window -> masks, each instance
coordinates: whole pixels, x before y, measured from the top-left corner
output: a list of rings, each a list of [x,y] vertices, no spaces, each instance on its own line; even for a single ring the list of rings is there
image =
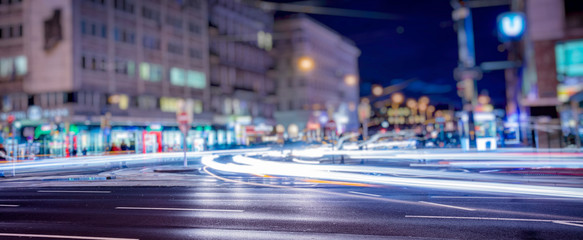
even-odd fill
[[[127,73],[129,77],[133,77],[135,74],[135,63],[132,61],[128,61],[127,64]]]
[[[84,56],[82,56],[81,61],[81,65],[82,69],[85,69],[86,67],[86,57]]]
[[[114,0],[114,8],[123,12],[134,14],[134,6],[132,2],[133,1],[125,0]]]
[[[14,58],[14,66],[16,75],[21,76],[25,75],[27,72],[27,58],[24,56],[19,56]]]
[[[150,79],[153,82],[158,82],[162,80],[162,66],[155,64],[151,64]]]
[[[96,70],[97,68],[97,63],[95,58],[94,56],[91,60],[91,68],[92,70]]]
[[[13,33],[13,28],[14,27],[10,26],[9,26],[8,30],[9,28],[8,34],[8,38],[10,38],[14,36]]]
[[[170,71],[170,81],[172,85],[181,86],[185,86],[185,77],[184,70],[179,68],[171,68]]]
[[[2,58],[4,59],[0,59],[0,77],[8,77],[12,75],[13,67],[13,59],[11,58]]]
[[[191,58],[201,59],[202,57],[202,52],[197,49],[191,49],[193,48],[189,49],[189,54]]]
[[[160,40],[157,38],[149,36],[144,36],[143,39],[143,46],[146,48],[151,49],[160,50]]]
[[[189,70],[187,72],[187,86],[195,88],[203,89],[206,87],[206,83],[205,74],[197,71],[193,71]]]
[[[122,42],[132,44],[136,43],[135,42],[135,34],[132,32],[126,29],[121,29],[116,27],[115,29],[114,27],[114,40],[117,42]]]
[[[144,80],[150,80],[150,65],[147,63],[141,63],[140,66],[140,78]]]
[[[116,26],[114,29],[114,40],[118,42],[121,41],[120,34],[120,32],[118,28]]]
[[[103,24],[105,25],[102,25],[101,32],[101,37],[106,38],[107,38],[107,25]]]
[[[183,53],[183,47],[181,45],[172,43],[168,43],[167,48],[168,52],[180,55],[184,54]]]
[[[189,23],[189,30],[191,33],[200,34],[200,28],[197,24],[193,23]]]
[[[18,36],[21,37],[23,36],[23,27],[21,23],[19,26],[19,32]]]
[[[96,36],[97,34],[97,25],[93,23],[91,25],[91,35]]]
[[[22,76],[26,74],[28,69],[27,66],[27,58],[24,56],[15,56],[17,57],[1,58],[0,59],[0,78],[6,78],[14,76]]]
[[[86,23],[83,19],[81,22],[81,33],[83,34],[87,34],[86,27]]]
[[[1,26],[0,27],[0,39],[4,38],[3,37],[3,30]]]
[[[166,21],[166,23],[174,27],[179,29],[182,28],[182,20],[178,18],[173,17],[169,15],[168,14]]]
[[[160,12],[157,11],[149,8],[147,7],[142,7],[142,16],[147,19],[154,20],[152,21],[160,22]]]

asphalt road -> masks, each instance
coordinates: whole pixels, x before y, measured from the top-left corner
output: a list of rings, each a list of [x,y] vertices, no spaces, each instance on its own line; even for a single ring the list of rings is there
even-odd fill
[[[182,175],[182,181],[190,181],[189,187],[150,186],[146,187],[92,187],[88,186],[70,187],[52,187],[0,188],[0,239],[200,239],[456,239],[583,239],[583,201],[579,199],[568,199],[530,196],[490,195],[411,188],[363,185],[340,182],[316,181],[301,179],[250,176],[221,173],[211,170],[212,174]]]

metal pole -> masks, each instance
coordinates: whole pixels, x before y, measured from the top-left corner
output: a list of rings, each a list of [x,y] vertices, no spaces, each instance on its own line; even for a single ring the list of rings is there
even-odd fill
[[[16,138],[14,134],[14,129],[12,129],[13,139],[13,150],[14,156],[12,160],[12,175],[14,178],[15,174],[15,163],[17,159],[17,152],[16,148],[17,146],[16,142]]]
[[[186,147],[187,149],[186,137],[186,133],[183,133],[183,144],[184,160],[184,167],[187,167],[188,163],[187,161],[187,157],[186,152],[187,154]]]

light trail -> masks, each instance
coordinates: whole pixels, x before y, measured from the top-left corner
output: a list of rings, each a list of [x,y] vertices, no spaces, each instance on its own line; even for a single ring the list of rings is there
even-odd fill
[[[331,172],[327,170],[318,169],[319,166],[311,166],[299,164],[266,161],[240,156],[236,156],[232,158],[237,164],[228,163],[228,164],[219,163],[210,158],[203,158],[202,163],[209,167],[223,171],[253,174],[261,174],[279,176],[289,176],[353,182],[413,187],[422,188],[428,188],[459,191],[484,192],[519,194],[536,195],[573,198],[583,198],[583,189],[579,188],[565,187],[556,187],[501,183],[480,182],[461,180],[428,179],[418,178],[408,178],[385,176],[375,176],[342,172]]]

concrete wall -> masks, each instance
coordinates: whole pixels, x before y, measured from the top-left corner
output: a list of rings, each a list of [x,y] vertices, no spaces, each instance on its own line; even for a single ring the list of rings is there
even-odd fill
[[[24,15],[24,23],[27,29],[25,38],[26,44],[26,51],[28,59],[29,76],[25,80],[24,87],[24,91],[28,93],[59,92],[73,91],[73,26],[71,0],[51,0],[49,1],[23,1],[25,14]],[[62,34],[62,39],[54,48],[45,50],[44,47],[44,35],[45,31],[44,22],[48,19],[52,17],[56,9],[61,10],[61,17],[60,21]]]

